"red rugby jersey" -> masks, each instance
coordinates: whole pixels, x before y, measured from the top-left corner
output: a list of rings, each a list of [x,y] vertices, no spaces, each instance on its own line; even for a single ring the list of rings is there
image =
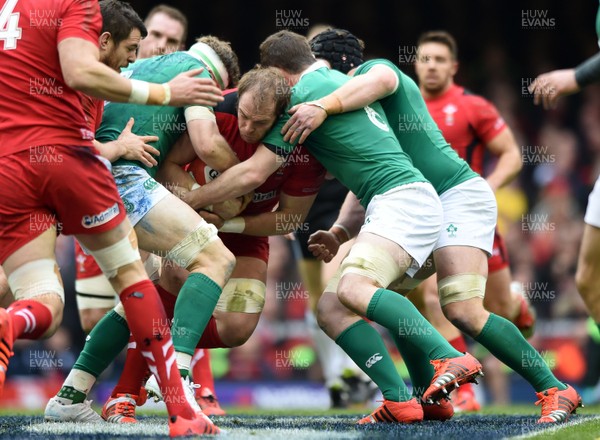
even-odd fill
[[[261,185],[255,189],[254,198],[241,215],[252,215],[272,211],[279,201],[281,191],[293,197],[307,196],[317,194],[325,176],[325,168],[303,147],[298,147],[288,158],[286,162]],[[237,89],[233,89],[224,93],[224,100],[215,107],[215,114],[220,133],[227,141],[240,160],[244,161],[253,155],[259,144],[249,144],[242,139],[239,132],[237,116]]]
[[[104,105],[104,101],[88,95],[80,93],[81,102],[89,129],[95,133],[98,129],[101,124],[102,120]]]
[[[482,174],[485,144],[490,141],[506,128],[506,124],[498,112],[494,105],[480,96],[472,94],[460,86],[452,85],[443,95],[430,99],[425,99],[428,110],[448,142],[476,173]]]
[[[5,0],[0,3],[3,17],[8,18],[2,25],[3,34],[0,38],[0,89],[4,92],[0,102],[0,157],[41,145],[65,145],[92,146],[93,133],[88,127],[78,92],[67,86],[62,75],[57,47],[60,42],[68,38],[82,38],[97,46],[102,23],[98,2],[94,0]]]

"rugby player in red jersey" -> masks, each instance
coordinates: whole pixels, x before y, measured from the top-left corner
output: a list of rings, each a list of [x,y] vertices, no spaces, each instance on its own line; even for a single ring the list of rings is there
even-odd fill
[[[99,60],[117,72],[136,60],[136,53],[142,39],[146,37],[147,31],[142,21],[134,10],[126,3],[115,0],[103,0],[99,2],[103,21],[99,42]],[[76,295],[81,325],[85,333],[89,333],[94,326],[116,303],[117,294],[92,257],[84,252],[79,243],[75,242],[76,279],[75,284]],[[147,143],[158,140],[157,136],[139,136],[130,131],[134,123],[133,117],[126,126],[118,139],[104,144],[94,140],[94,145],[103,157],[112,162],[121,157],[132,160],[140,160],[150,167],[158,164],[151,154],[156,155],[160,152]],[[81,99],[83,108],[91,130],[96,131],[100,125],[104,106],[103,100],[81,93]]]
[[[96,259],[120,296],[131,322],[132,333],[143,348],[150,353],[149,367],[156,371],[164,391],[168,394],[169,426],[171,436],[217,431],[211,422],[195,414],[184,398],[178,371],[172,362],[174,353],[168,327],[158,335],[149,317],[164,318],[155,289],[143,270],[135,237],[109,171],[97,155],[92,143],[94,133],[87,126],[78,91],[112,101],[155,105],[214,104],[222,99],[213,82],[194,78],[201,70],[192,70],[165,84],[130,81],[99,62],[98,45],[101,26],[101,16],[97,2],[74,0],[7,0],[1,2],[2,32],[0,36],[0,84],[6,95],[0,104],[0,197],[3,202],[0,208],[0,260],[16,301],[7,309],[0,309],[0,385],[3,384],[14,341],[20,338],[35,339],[52,334],[61,322],[64,292],[54,254],[58,224],[64,234],[74,234]]]
[[[264,303],[268,246],[267,235],[287,233],[304,219],[324,178],[324,169],[306,150],[300,148],[286,161],[281,161],[277,170],[256,189],[253,200],[240,217],[233,219],[226,228],[232,233],[219,233],[220,237],[236,256],[236,267],[197,346],[202,348],[231,347],[243,344],[255,329]],[[236,110],[237,94],[234,90],[226,93],[224,102],[215,108],[215,113],[220,131],[241,160],[247,159],[249,168],[261,168],[261,154],[254,154],[259,148],[259,141],[274,123],[276,117],[285,107],[289,98],[281,93],[283,80],[272,68],[250,71],[241,79],[239,105]],[[103,415],[107,421],[115,423],[135,423],[135,407],[141,380],[145,374],[144,364],[137,348],[130,344],[126,365],[120,381],[105,405]],[[196,182],[180,167],[197,157],[187,135],[183,135],[177,145],[172,149],[158,175],[167,186],[191,189]],[[170,319],[173,315],[177,293],[188,273],[165,263],[158,289]],[[205,172],[205,164],[198,159],[190,165],[196,176]],[[103,364],[98,370],[104,369],[113,359],[102,359]],[[198,370],[194,368],[192,376],[198,382]],[[150,383],[153,394],[160,394]],[[265,94],[265,90],[273,90],[272,95]],[[125,346],[127,340],[117,342]]]
[[[453,79],[458,69],[456,42],[450,34],[444,31],[434,31],[422,34],[418,41],[418,55],[415,67],[421,92],[430,113],[444,137],[473,170],[482,175],[484,171],[484,156],[486,150],[498,158],[495,168],[485,179],[494,191],[512,181],[522,168],[521,156],[512,132],[490,102],[454,83]],[[533,310],[529,305],[518,283],[511,284],[512,279],[509,266],[508,255],[503,239],[496,230],[492,255],[488,260],[488,277],[484,300],[484,308],[512,321],[526,335],[532,335],[535,320]],[[439,305],[435,276],[420,285],[411,295],[424,304],[424,314],[458,351],[466,351],[466,343],[460,331],[446,319]],[[470,384],[458,388],[458,398],[452,403],[456,410],[471,411],[480,409]]]

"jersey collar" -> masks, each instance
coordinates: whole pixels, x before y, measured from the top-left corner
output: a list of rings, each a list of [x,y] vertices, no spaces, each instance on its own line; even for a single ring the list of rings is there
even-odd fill
[[[328,68],[327,64],[324,61],[320,60],[312,64],[300,74],[299,80],[301,80],[303,76],[319,69],[324,67]]]

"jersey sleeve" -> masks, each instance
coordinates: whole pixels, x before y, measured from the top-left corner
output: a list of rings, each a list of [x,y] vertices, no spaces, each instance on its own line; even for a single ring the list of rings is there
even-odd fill
[[[466,100],[467,106],[467,112],[470,123],[474,129],[478,138],[485,144],[490,141],[506,128],[505,122],[493,104],[481,97],[472,95]]]
[[[395,93],[400,85],[401,79],[401,73],[397,66],[396,66],[390,61],[386,59],[381,58],[368,61],[359,66],[353,75],[356,76],[361,75],[366,73],[374,67],[378,65],[382,65],[388,67],[394,74],[396,78],[396,84],[394,90],[390,94],[390,95]]]
[[[309,196],[317,194],[321,186],[325,179],[326,170],[305,148],[301,147],[299,160],[291,163],[292,171],[282,187],[282,192],[294,197],[298,197]]]
[[[281,133],[281,130],[290,117],[286,110],[278,119],[272,128],[263,139],[262,142],[267,148],[279,156],[286,157],[294,148],[295,144],[285,142]]]
[[[62,15],[57,37],[57,44],[63,40],[69,38],[79,38],[84,39],[99,47],[99,37],[102,26],[102,18],[98,2],[87,0],[73,0],[66,2],[67,6]]]

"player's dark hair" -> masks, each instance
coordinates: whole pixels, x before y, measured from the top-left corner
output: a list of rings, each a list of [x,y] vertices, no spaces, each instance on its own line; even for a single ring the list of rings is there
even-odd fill
[[[234,87],[238,82],[240,78],[240,71],[238,58],[232,48],[230,42],[221,40],[214,36],[208,35],[196,39],[196,42],[204,43],[213,49],[223,63],[227,71],[229,78],[229,82],[228,87]]]
[[[422,34],[418,39],[417,46],[421,46],[423,44],[431,42],[439,43],[447,46],[451,54],[453,60],[456,60],[458,57],[458,50],[456,41],[452,35],[446,31],[440,30],[434,31],[429,31]]]
[[[116,0],[101,0],[99,4],[103,21],[102,29],[101,33],[109,32],[113,41],[117,45],[128,38],[133,29],[139,29],[142,38],[147,37],[147,30],[142,20],[129,3],[123,2]]]
[[[144,21],[145,24],[147,25],[152,17],[157,13],[163,13],[169,17],[181,23],[183,27],[182,43],[186,42],[188,31],[188,22],[187,18],[180,10],[168,5],[164,4],[159,4],[150,10]]]
[[[363,51],[365,46],[363,41],[359,39],[347,30],[339,29],[330,29],[317,34],[309,43],[312,51],[315,57],[323,59],[329,62],[332,68],[346,74],[352,69],[358,66],[364,62],[363,55]]]
[[[307,40],[304,36],[298,34],[290,31],[284,30],[271,35],[260,44],[260,62],[263,67],[277,67],[293,74],[301,72],[315,62],[315,60]]]
[[[245,93],[249,91],[259,91],[254,96],[257,106],[261,106],[265,101],[270,100],[274,102],[276,115],[280,115],[289,105],[291,93],[291,89],[286,80],[275,67],[262,67],[258,66],[243,75],[239,82],[238,89],[238,96],[240,97]]]

